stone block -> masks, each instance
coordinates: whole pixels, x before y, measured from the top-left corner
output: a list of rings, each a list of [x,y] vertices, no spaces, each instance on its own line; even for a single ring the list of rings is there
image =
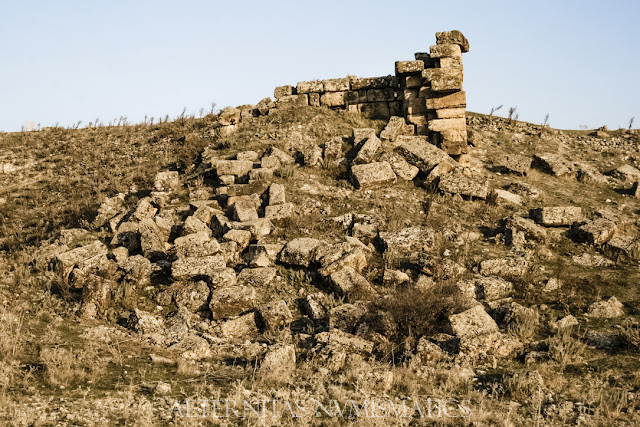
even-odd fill
[[[324,87],[324,92],[337,92],[346,91],[350,90],[350,83],[349,78],[343,78],[339,79],[331,79],[323,81]]]
[[[278,100],[284,97],[294,95],[296,94],[295,88],[293,86],[289,85],[283,85],[285,86],[280,86],[275,88],[274,93],[274,97]]]
[[[400,136],[398,139],[399,146],[397,150],[407,161],[420,169],[423,173],[428,173],[437,165],[441,164],[453,167],[456,163],[449,155],[434,145],[427,142],[425,138],[413,136]]]
[[[422,77],[426,79],[431,85],[431,90],[436,92],[451,91],[458,91],[462,90],[463,78],[462,70],[454,68],[440,68],[436,69],[425,69],[422,73]]]
[[[384,89],[371,89],[367,90],[367,102],[372,103],[390,101],[396,101],[395,90],[392,88],[386,88]]]
[[[247,160],[220,160],[216,162],[216,172],[218,176],[227,175],[242,176],[247,174],[253,167],[253,161]]]
[[[441,177],[438,186],[440,190],[448,193],[484,199],[488,196],[488,179],[483,176],[471,176],[465,172],[462,168],[456,168],[451,172]]]
[[[425,91],[427,98],[426,102],[428,110],[436,110],[448,108],[466,108],[466,93],[463,91],[447,94],[436,93],[430,90]]]
[[[420,60],[416,60],[412,61],[397,61],[395,64],[396,75],[402,74],[413,73],[421,73],[424,69],[424,62]]]
[[[366,139],[361,145],[359,150],[352,163],[355,164],[361,164],[370,163],[374,161],[382,144],[381,140],[373,134]]]
[[[298,82],[297,87],[297,93],[299,94],[316,93],[320,93],[324,91],[323,82],[321,81],[307,81],[303,82]]]
[[[396,176],[388,162],[375,162],[373,163],[356,165],[351,168],[351,179],[354,185],[358,188],[365,188],[371,186],[393,184],[396,180]]]
[[[451,30],[453,31],[436,32],[436,43],[440,45],[452,44],[456,44],[460,46],[462,52],[464,53],[469,51],[469,43],[465,36],[461,32],[457,30]]]
[[[332,107],[345,106],[346,102],[345,92],[328,92],[322,94],[320,98],[320,104],[323,106]]]
[[[351,90],[365,89],[378,88],[396,88],[398,85],[398,80],[396,76],[387,76],[382,77],[362,78],[356,78],[351,80]]]
[[[465,119],[466,115],[466,109],[463,107],[459,108],[450,108],[435,110],[436,118],[437,119],[461,118]],[[425,104],[425,111],[426,109],[426,102]]]
[[[582,220],[583,216],[581,207],[570,206],[568,207],[545,207],[536,209],[532,211],[532,216],[538,224],[546,226],[569,226],[578,221]]]

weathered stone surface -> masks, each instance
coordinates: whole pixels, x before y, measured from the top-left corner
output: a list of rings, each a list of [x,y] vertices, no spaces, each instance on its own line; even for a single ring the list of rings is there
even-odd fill
[[[295,346],[291,344],[277,344],[270,347],[264,357],[260,365],[259,374],[278,378],[278,380],[285,381],[292,376],[296,368],[296,361]]]
[[[351,171],[351,180],[357,188],[364,188],[379,185],[386,185],[395,183],[396,179],[396,176],[390,164],[383,161],[357,165],[352,166]]]
[[[333,107],[344,106],[346,102],[345,96],[345,92],[329,92],[323,93],[320,97],[320,104],[329,107]]]
[[[249,173],[249,181],[272,181],[274,174],[274,170],[267,168],[253,168]]]
[[[466,93],[463,91],[455,92],[450,94],[446,94],[434,92],[430,91],[426,100],[426,105],[428,110],[437,110],[449,108],[466,108]]]
[[[509,191],[519,195],[525,198],[533,199],[537,199],[541,197],[542,192],[536,188],[528,184],[520,182],[513,182],[508,185],[506,189]]]
[[[275,88],[274,93],[274,97],[278,100],[287,96],[290,96],[296,94],[295,92],[295,88],[293,86],[289,85],[283,85],[285,86],[280,86]]]
[[[492,301],[507,297],[512,293],[513,287],[512,283],[499,277],[480,277],[472,279],[464,280],[458,283],[457,285],[469,299],[476,299],[480,301]]]
[[[315,167],[320,166],[323,158],[323,150],[318,145],[314,144],[310,144],[310,145],[303,147],[301,151],[302,157],[302,161],[305,166]]]
[[[231,126],[236,125],[240,123],[241,116],[241,112],[238,108],[232,107],[226,107],[218,116],[218,122],[223,126]]]
[[[246,200],[240,200],[233,204],[231,210],[232,214],[235,221],[241,221],[239,222],[256,220],[259,218],[257,210],[255,205],[252,201]]]
[[[332,329],[338,329],[349,333],[353,333],[358,323],[366,313],[366,307],[362,304],[351,304],[349,303],[340,305],[331,309],[329,313],[329,327]]]
[[[129,283],[134,283],[139,289],[150,284],[150,278],[152,271],[152,266],[150,261],[146,258],[140,255],[133,255],[135,256],[128,257],[118,262],[118,267],[126,273],[124,279]]]
[[[573,224],[577,226],[574,229],[577,236],[584,241],[597,245],[601,245],[613,238],[617,230],[616,224],[604,218],[598,218],[600,219],[593,220],[580,224]]]
[[[276,147],[271,146],[265,152],[265,156],[276,157],[280,162],[280,163],[284,165],[289,164],[294,164],[295,160],[292,156]]]
[[[342,149],[342,138],[338,137],[333,137],[335,138],[331,138],[325,142],[324,151],[323,155],[326,162],[336,162],[340,160],[343,156]]]
[[[530,266],[530,262],[524,257],[517,257],[519,258],[496,259],[482,261],[480,265],[480,273],[486,276],[515,277],[521,277],[526,274]]]
[[[587,311],[586,315],[590,317],[603,318],[612,318],[619,317],[624,315],[623,305],[617,298],[612,296],[607,300],[602,300],[594,303],[590,305]]]
[[[176,260],[172,265],[172,276],[174,280],[184,280],[195,277],[202,276],[210,276],[215,274],[215,270],[226,267],[225,258],[221,255],[212,255],[214,256],[198,257],[187,257]]]
[[[410,278],[408,274],[404,272],[397,270],[389,269],[385,269],[383,276],[383,284],[386,286],[390,286],[395,287],[409,282]]]
[[[141,246],[139,227],[139,223],[133,222],[122,222],[119,226],[116,233],[114,233],[114,237],[111,242],[111,246],[123,246],[131,252],[137,251]]]
[[[324,89],[325,92],[333,92],[346,91],[350,89],[350,82],[349,78],[340,78],[336,79],[329,79],[323,81]]]
[[[234,319],[226,321],[220,325],[220,335],[225,338],[232,340],[241,340],[254,338],[260,333],[256,322],[255,313],[251,312]]]
[[[230,286],[217,289],[211,292],[211,298],[209,306],[214,320],[219,320],[238,315],[255,307],[256,301],[256,289],[250,286]]]
[[[112,223],[111,228],[113,232],[119,223],[126,214],[127,210],[124,204],[125,198],[125,193],[120,193],[117,195],[107,199],[101,204],[97,212],[97,216],[94,220],[93,224],[99,228],[103,226],[107,223]]]
[[[288,265],[308,267],[313,259],[316,248],[323,243],[319,240],[311,238],[297,238],[288,242],[284,247],[282,251],[279,255],[279,261],[284,264]]]
[[[447,119],[460,118],[464,119],[466,116],[466,108],[459,107],[461,108],[448,108],[435,110],[435,114],[437,119]]]
[[[238,274],[237,279],[239,284],[258,287],[262,287],[267,285],[275,279],[276,275],[276,269],[271,267],[262,267],[258,268],[245,268]]]
[[[468,176],[462,168],[457,168],[449,173],[442,176],[437,187],[442,191],[453,194],[460,194],[466,196],[484,199],[488,196],[488,178],[481,176]]]
[[[293,315],[284,300],[275,300],[260,306],[259,311],[260,317],[265,327],[265,329],[273,331],[286,326],[290,324],[294,319]]]
[[[56,255],[52,260],[55,271],[59,271],[64,277],[68,277],[72,270],[77,267],[81,269],[93,262],[98,258],[104,256],[108,253],[108,248],[101,242],[97,240],[89,244],[61,253]]]
[[[395,64],[395,68],[396,74],[419,73],[424,69],[424,62],[420,60],[415,60],[413,61],[397,61]]]
[[[99,276],[94,274],[87,274],[83,276],[82,285],[82,302],[80,310],[80,314],[83,318],[88,319],[103,315],[109,304],[111,294],[118,286],[116,282]]]
[[[398,87],[398,81],[396,76],[389,75],[382,77],[358,78],[351,79],[351,89],[353,90],[373,88],[377,88]]]
[[[265,207],[265,218],[275,220],[277,220],[291,217],[294,213],[295,207],[293,203],[285,203],[280,205],[270,206]]]
[[[375,129],[371,128],[352,128],[354,146],[358,146],[367,140],[367,139],[376,137],[376,133]]]
[[[210,229],[206,223],[198,219],[193,215],[188,217],[185,221],[183,225],[183,235],[187,235],[202,232],[200,233],[210,234]]]
[[[258,245],[250,245],[243,256],[244,261],[251,267],[271,267],[276,259],[278,254],[282,249],[284,245],[280,244],[260,244]]]
[[[343,297],[350,301],[354,301],[360,299],[369,299],[377,295],[377,292],[369,282],[354,269],[350,267],[347,267],[330,275],[330,283],[333,290],[339,297]]]
[[[223,235],[223,239],[237,243],[239,250],[243,250],[249,245],[252,236],[250,231],[244,230],[230,230]]]
[[[412,129],[410,130],[403,117],[396,116],[392,116],[386,126],[380,134],[380,139],[389,141],[394,142],[399,136],[404,135],[410,135],[413,133]]]
[[[458,314],[452,315],[448,317],[452,330],[459,339],[464,340],[473,339],[479,336],[497,333],[499,332],[498,326],[481,305],[477,305],[472,308]]]
[[[580,221],[583,217],[581,208],[572,206],[568,207],[547,207],[535,209],[532,213],[532,216],[538,224],[546,226],[569,226],[575,222]]]
[[[361,146],[356,156],[353,160],[353,164],[361,164],[370,163],[374,161],[382,144],[381,140],[374,135],[367,138]]]
[[[597,254],[584,253],[580,255],[574,255],[571,260],[577,265],[588,268],[592,268],[609,267],[616,263],[609,259]],[[608,245],[606,249],[609,249]]]
[[[340,352],[370,354],[373,350],[374,343],[354,335],[336,329],[332,329],[328,332],[323,332],[316,335],[316,339],[319,343],[324,344],[326,349],[328,347],[331,351]]]
[[[461,118],[455,118],[451,119],[438,119],[429,121],[428,125],[429,131],[440,132],[447,130],[466,130],[466,123],[465,119]]]
[[[423,173],[429,173],[436,165],[443,165],[443,168],[449,167],[450,170],[455,164],[455,161],[445,152],[434,145],[427,142],[425,138],[419,137],[401,136],[397,139],[399,144],[398,151],[407,161],[420,169]]]
[[[422,73],[422,77],[426,79],[431,85],[431,90],[436,92],[453,91],[461,91],[463,82],[463,74],[461,69],[453,68],[436,68],[432,69],[425,69]]]
[[[261,158],[260,162],[261,168],[274,170],[279,169],[281,165],[280,161],[277,157],[271,156],[265,156]]]
[[[179,308],[182,307],[190,312],[195,312],[203,310],[207,308],[207,303],[209,299],[210,290],[206,282],[199,280],[197,281],[191,281],[175,283],[171,286],[174,300]]]
[[[371,89],[367,90],[367,103],[382,103],[390,101],[395,101],[396,97],[394,89],[390,88],[383,89]]]
[[[430,58],[457,58],[461,57],[461,47],[456,44],[439,44],[430,46]]]
[[[409,163],[399,154],[395,152],[385,152],[380,156],[380,161],[385,161],[390,164],[392,169],[396,175],[402,179],[407,180],[413,180],[417,175],[419,171],[418,167],[414,166]]]
[[[531,240],[535,241],[544,242],[547,237],[547,232],[545,228],[537,224],[531,219],[515,216],[506,220],[505,229],[510,230],[513,232],[522,232],[527,240]]]
[[[154,187],[156,191],[167,192],[177,191],[180,187],[179,176],[179,172],[175,171],[158,172],[154,178]]]
[[[235,270],[231,268],[225,267],[214,269],[209,273],[209,278],[211,285],[212,289],[217,289],[229,287],[236,285],[237,281]]]
[[[399,253],[411,253],[415,252],[419,253],[428,250],[434,244],[435,238],[435,231],[430,228],[414,226],[405,228],[397,232],[385,232],[381,231],[379,234],[378,242],[383,252],[389,250],[395,251]]]
[[[619,179],[626,182],[634,182],[640,180],[640,170],[639,170],[632,166],[627,164],[623,164],[615,169],[609,173],[613,177]]]
[[[178,257],[200,257],[212,255],[219,252],[220,248],[219,244],[216,240],[211,238],[210,233],[205,230],[182,237],[176,238],[174,242],[174,246]]]
[[[249,160],[218,160],[216,163],[216,172],[218,176],[226,175],[241,176],[248,174],[253,167],[253,162]]]
[[[504,154],[498,161],[497,165],[504,171],[517,173],[518,174],[526,174],[530,168],[532,161],[531,157],[522,155],[514,154]]]
[[[302,82],[297,82],[297,94],[314,93],[320,93],[324,91],[323,82],[321,81],[306,81]]]
[[[572,165],[564,156],[558,154],[548,153],[538,155],[534,155],[534,157],[532,165],[536,168],[551,175],[558,176],[562,176],[570,174],[573,172]]]
[[[586,163],[582,162],[575,162],[575,168],[577,172],[577,179],[581,182],[597,184],[604,185],[608,183],[607,177],[602,174],[596,167]]]
[[[328,314],[328,310],[327,308],[330,304],[331,297],[321,292],[317,292],[306,296],[303,302],[302,307],[305,313],[313,320],[319,320],[325,318]]]
[[[274,227],[270,220],[266,218],[261,218],[256,220],[240,222],[229,222],[227,226],[229,230],[245,230],[251,232],[251,240],[258,240],[270,234],[274,228]]]
[[[491,193],[490,198],[498,205],[507,205],[520,206],[524,203],[522,197],[518,195],[504,190],[498,189],[494,189]]]
[[[629,236],[621,236],[610,239],[606,244],[606,251],[609,256],[614,259],[631,260],[636,260],[640,259],[640,238]]]
[[[453,31],[436,32],[436,44],[455,44],[459,45],[463,53],[469,51],[469,43],[465,36],[461,32],[457,30],[451,30]]]
[[[133,218],[138,220],[138,221],[142,220],[146,218],[153,218],[159,210],[153,206],[150,202],[150,198],[142,198],[139,202],[133,214]]]
[[[284,185],[280,184],[272,184],[269,188],[269,200],[268,198],[269,205],[278,205],[286,203],[285,193],[285,189]]]

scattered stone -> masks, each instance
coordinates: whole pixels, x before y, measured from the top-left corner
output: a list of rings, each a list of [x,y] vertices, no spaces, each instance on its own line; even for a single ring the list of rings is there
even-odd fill
[[[558,177],[567,175],[573,172],[572,165],[566,158],[560,155],[551,153],[546,153],[539,155],[534,155],[533,166],[544,172]]]
[[[259,330],[257,324],[256,325],[255,313],[251,312],[238,317],[238,318],[226,321],[220,325],[220,335],[224,338],[231,340],[242,340],[254,338],[259,334]]]
[[[448,316],[451,328],[457,337],[461,340],[469,340],[482,335],[494,334],[499,332],[498,326],[481,305],[477,305],[472,308],[458,314]]]
[[[217,289],[211,292],[211,298],[209,306],[214,320],[219,320],[238,315],[249,310],[254,308],[256,303],[256,289],[250,286],[231,286]]]
[[[396,287],[400,285],[404,284],[410,281],[409,275],[401,271],[389,269],[385,269],[383,276],[383,285],[388,286]]]
[[[239,250],[244,250],[249,244],[251,240],[252,236],[251,232],[246,230],[230,230],[223,235],[223,238],[228,241],[231,241],[237,243]]]
[[[546,226],[569,226],[583,218],[581,207],[545,207],[543,208],[535,209],[531,215],[537,223]]]
[[[353,160],[353,164],[361,164],[372,163],[376,158],[378,151],[382,145],[382,141],[373,134],[366,139],[360,146],[359,150],[357,154]]]
[[[294,164],[295,160],[292,156],[277,148],[272,146],[268,148],[265,152],[265,156],[268,156],[277,158],[279,162],[283,165],[287,165]]]
[[[598,301],[590,305],[587,311],[586,316],[597,318],[612,318],[619,317],[624,315],[623,305],[616,297],[612,297],[607,300]]]
[[[173,280],[185,280],[200,276],[210,276],[214,274],[217,269],[224,268],[226,267],[225,260],[222,255],[212,255],[214,256],[196,257],[184,257],[174,261],[171,267]]]
[[[260,316],[265,326],[265,329],[273,331],[289,325],[294,319],[292,314],[285,301],[283,300],[277,300],[262,305],[259,309]]]
[[[417,167],[424,173],[429,173],[435,166],[440,165],[443,170],[440,172],[445,173],[445,168],[452,169],[455,165],[455,161],[445,152],[434,145],[427,142],[425,138],[413,136],[402,136],[397,139],[399,145],[398,150],[400,154],[404,156],[409,163]]]
[[[210,290],[206,282],[199,280],[198,281],[180,282],[172,285],[173,291],[173,298],[179,308],[183,308],[190,312],[195,312],[203,310],[207,308],[207,303],[209,299]]]
[[[468,176],[464,169],[460,168],[456,168],[451,172],[441,177],[438,186],[439,189],[447,193],[455,194],[482,199],[486,199],[488,195],[488,179],[484,177],[474,177]]]
[[[295,207],[293,203],[283,203],[285,204],[267,206],[265,209],[265,218],[272,220],[278,220],[291,217],[294,215]]]
[[[295,371],[296,367],[296,358],[294,345],[288,344],[278,344],[270,347],[264,357],[260,365],[260,374],[272,376],[282,381],[287,381]]]
[[[220,250],[220,245],[216,240],[211,238],[210,233],[206,231],[202,231],[181,237],[175,239],[174,244],[178,258],[187,257],[202,257],[217,254]]]
[[[218,176],[230,175],[235,176],[242,176],[247,175],[249,171],[253,169],[253,162],[249,160],[218,160],[216,163],[216,172]]]
[[[633,182],[640,181],[640,171],[634,167],[630,165],[624,164],[611,171],[609,174],[613,177],[620,180],[627,182]]]
[[[573,230],[578,238],[585,242],[597,245],[601,245],[613,238],[617,230],[616,224],[604,218],[599,218],[599,219],[588,221],[580,224],[578,223],[574,224]]]
[[[285,245],[279,256],[279,261],[284,264],[288,265],[297,266],[309,267],[312,259],[313,259],[315,250],[322,242],[316,239],[308,238],[297,238],[292,240]]]
[[[262,287],[267,285],[275,279],[276,275],[276,269],[271,267],[260,267],[258,268],[245,268],[238,274],[237,279],[238,283],[240,284],[258,287]]]
[[[640,259],[640,238],[629,236],[620,236],[610,239],[606,244],[605,249],[611,258],[625,260],[636,260]]]
[[[350,267],[347,267],[334,273],[329,276],[332,289],[338,297],[343,297],[350,301],[354,301],[359,299],[363,300],[370,299],[377,295],[377,292],[369,282],[354,269]]]
[[[504,190],[498,189],[494,189],[490,195],[490,199],[494,201],[498,205],[505,205],[520,206],[523,204],[523,200],[521,196]]]
[[[486,260],[481,262],[480,267],[480,273],[486,276],[515,277],[523,277],[527,272],[530,266],[530,262],[524,257],[520,257],[518,258],[500,259]]]
[[[365,188],[378,185],[388,185],[396,182],[396,176],[390,164],[384,161],[382,162],[377,162],[352,166],[351,171],[351,180],[356,188]]]
[[[251,221],[259,219],[258,213],[254,202],[247,200],[239,200],[235,202],[231,208],[232,215],[234,220],[242,222]]]
[[[419,171],[417,167],[410,164],[400,155],[394,152],[385,152],[380,156],[380,161],[386,162],[390,164],[393,171],[396,175],[402,179],[409,181],[414,179],[417,175]]]
[[[597,254],[584,253],[580,255],[573,256],[572,259],[574,263],[583,267],[591,268],[596,267],[609,267],[614,265],[614,262],[602,256]]]
[[[505,154],[499,159],[498,165],[504,170],[508,172],[513,172],[519,174],[526,174],[530,168],[532,161],[531,157],[515,154]]]

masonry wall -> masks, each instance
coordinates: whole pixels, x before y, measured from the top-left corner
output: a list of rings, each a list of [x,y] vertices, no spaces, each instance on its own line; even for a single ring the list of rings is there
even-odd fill
[[[436,33],[436,44],[430,47],[429,52],[415,52],[415,60],[395,62],[395,76],[360,78],[352,76],[336,79],[300,82],[295,86],[291,85],[276,87],[274,95],[278,104],[287,104],[323,106],[368,114],[371,118],[388,119],[393,116],[400,116],[405,118],[407,124],[412,126],[415,134],[427,136],[432,143],[440,147],[451,155],[458,155],[467,151],[467,138],[465,114],[466,104],[466,95],[462,89],[463,77],[462,53],[469,51],[468,41],[458,30]]]

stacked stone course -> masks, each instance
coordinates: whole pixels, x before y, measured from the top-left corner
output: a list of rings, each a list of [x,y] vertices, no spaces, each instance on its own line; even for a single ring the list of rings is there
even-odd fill
[[[365,113],[373,118],[386,119],[395,116],[402,116],[412,128],[415,134],[428,136],[431,143],[441,148],[450,155],[459,155],[467,152],[467,137],[465,111],[466,107],[466,96],[462,88],[463,78],[462,54],[469,51],[469,43],[460,31],[436,32],[436,44],[430,47],[430,52],[415,52],[415,60],[407,61],[399,61],[395,63],[395,76],[360,78],[349,76],[345,78],[316,81],[299,82],[295,87],[290,85],[277,87],[274,94],[278,105],[292,104],[297,105],[323,106],[334,109],[345,109],[351,112]]]

